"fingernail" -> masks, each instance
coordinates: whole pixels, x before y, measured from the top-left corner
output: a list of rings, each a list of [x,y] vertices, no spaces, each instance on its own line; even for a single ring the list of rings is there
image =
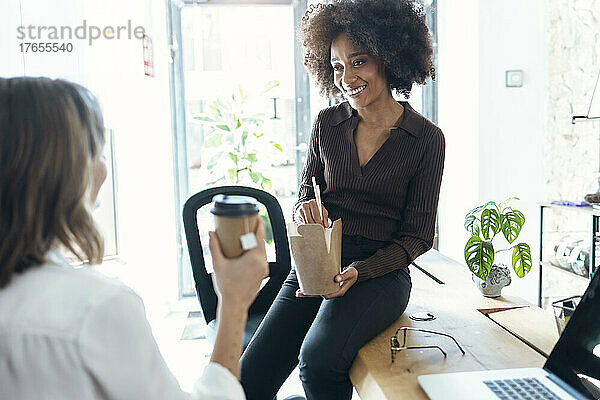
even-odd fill
[[[343,279],[339,276],[338,276],[335,278],[337,282],[341,282],[342,280]]]

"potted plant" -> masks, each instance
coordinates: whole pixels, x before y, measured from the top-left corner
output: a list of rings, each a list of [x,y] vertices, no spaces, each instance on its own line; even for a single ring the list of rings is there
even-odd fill
[[[211,129],[202,145],[210,156],[207,163],[206,168],[213,180],[209,185],[224,181],[228,184],[251,186],[259,188],[268,192],[272,189],[271,179],[265,175],[265,171],[261,167],[260,159],[267,160],[271,159],[269,150],[283,154],[283,149],[281,145],[270,139],[268,134],[264,129],[264,115],[250,111],[253,100],[257,100],[271,90],[279,85],[279,81],[271,81],[266,83],[258,95],[252,95],[246,92],[241,86],[229,97],[214,99],[209,105],[209,110],[193,118]],[[267,242],[271,243],[273,239],[272,227],[265,208],[261,208],[259,213],[265,224]]]
[[[509,285],[511,281],[509,269],[505,264],[495,264],[495,254],[512,251],[512,267],[518,277],[522,278],[531,270],[532,262],[530,247],[526,242],[515,243],[525,222],[525,217],[522,212],[508,205],[516,197],[512,197],[499,204],[491,201],[470,210],[465,217],[464,227],[471,235],[464,248],[465,261],[473,274],[473,280],[486,297],[500,297],[502,287]],[[504,239],[508,247],[495,251],[493,242],[496,237],[498,241]]]
[[[283,152],[281,145],[270,139],[264,129],[264,115],[251,112],[249,108],[254,98],[239,87],[237,91],[231,94],[230,98],[217,98],[209,104],[209,111],[193,118],[212,128],[203,145],[204,149],[209,150],[211,155],[206,167],[210,175],[215,179],[214,184],[223,180],[230,184],[243,184],[251,186],[256,186],[266,191],[271,189],[271,180],[261,171],[259,159],[261,152],[268,159],[267,151],[271,149],[277,152]],[[266,93],[280,84],[276,81],[271,81],[265,85],[258,97]]]

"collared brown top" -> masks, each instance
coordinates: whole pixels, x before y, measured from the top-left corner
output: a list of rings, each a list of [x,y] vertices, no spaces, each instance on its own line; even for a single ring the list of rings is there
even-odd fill
[[[435,221],[444,161],[445,141],[441,130],[417,112],[406,102],[399,102],[404,108],[403,117],[398,127],[390,131],[390,136],[364,166],[360,167],[354,136],[360,117],[347,101],[322,110],[317,117],[310,137],[305,166],[302,174],[298,200],[294,208],[294,214],[301,203],[314,198],[312,179],[314,175],[322,193],[322,201],[332,221],[341,218],[343,234],[358,235],[375,240],[391,242],[366,260],[351,263],[359,272],[359,281],[381,276],[396,269],[406,267],[417,257],[432,247],[435,228]]]

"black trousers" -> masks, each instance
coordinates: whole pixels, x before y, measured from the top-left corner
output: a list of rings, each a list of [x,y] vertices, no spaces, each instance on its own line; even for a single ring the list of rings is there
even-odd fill
[[[295,366],[299,366],[301,380],[308,400],[350,400],[352,395],[352,385],[347,374],[359,349],[392,323],[404,312],[410,296],[411,282],[407,268],[401,268],[380,277],[356,283],[341,297],[323,301],[321,297],[299,298],[294,295],[299,287],[295,271],[291,271],[283,286],[241,359],[241,381],[248,400],[272,400]],[[342,265],[346,266],[354,261],[365,259],[389,243],[356,236],[344,235],[342,243]]]

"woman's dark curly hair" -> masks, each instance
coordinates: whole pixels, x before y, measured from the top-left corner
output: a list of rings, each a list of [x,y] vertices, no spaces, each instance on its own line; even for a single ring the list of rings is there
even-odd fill
[[[397,93],[409,98],[413,83],[424,85],[428,76],[435,80],[435,69],[433,63],[433,51],[422,5],[414,0],[334,0],[321,4],[311,5],[305,14],[299,27],[298,35],[304,49],[304,64],[309,72],[316,80],[323,95],[339,97],[340,93],[334,84],[333,71],[330,61],[330,47],[333,40],[342,33],[346,33],[354,45],[381,60],[385,67],[387,83]]]

